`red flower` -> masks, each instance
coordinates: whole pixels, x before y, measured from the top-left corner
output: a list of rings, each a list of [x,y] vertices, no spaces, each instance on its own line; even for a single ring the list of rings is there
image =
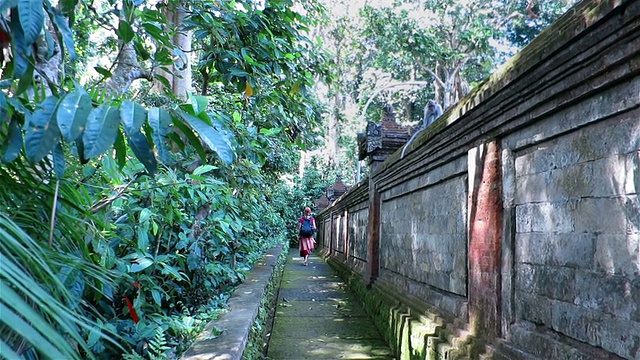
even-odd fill
[[[127,296],[124,296],[123,299],[124,299],[126,303],[133,321],[137,324],[139,321],[138,315],[137,314],[131,302]]]

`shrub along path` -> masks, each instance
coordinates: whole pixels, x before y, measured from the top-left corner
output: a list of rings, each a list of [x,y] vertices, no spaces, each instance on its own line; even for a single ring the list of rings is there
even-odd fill
[[[310,257],[308,266],[304,266],[296,248],[289,251],[279,292],[274,322],[269,342],[267,355],[269,360],[338,359],[394,359],[390,349],[386,344],[354,294],[347,290],[346,285],[322,259],[315,254]]]

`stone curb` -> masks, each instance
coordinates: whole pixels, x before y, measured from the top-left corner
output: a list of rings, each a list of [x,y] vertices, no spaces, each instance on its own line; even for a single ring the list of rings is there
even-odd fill
[[[204,330],[195,341],[183,355],[181,360],[237,360],[241,359],[249,338],[252,326],[259,313],[260,306],[272,277],[274,271],[281,256],[284,246],[281,244],[269,250],[261,260],[255,264],[243,283],[238,286],[227,303],[228,312],[207,324]],[[222,331],[219,336],[213,337],[212,332],[215,328]]]

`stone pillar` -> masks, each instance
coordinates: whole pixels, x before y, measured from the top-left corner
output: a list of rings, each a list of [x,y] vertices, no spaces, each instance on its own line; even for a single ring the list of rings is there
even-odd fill
[[[346,209],[343,211],[342,220],[342,229],[343,249],[344,259],[345,261],[349,261],[349,244],[350,240],[348,235],[349,231],[349,221],[348,212]]]
[[[330,226],[329,239],[329,253],[332,257],[333,256],[335,251],[335,235],[336,231],[335,227],[335,223],[334,219],[335,217],[333,211],[333,207],[332,210],[328,215],[329,215]]]
[[[501,175],[501,153],[498,141],[493,141],[470,150],[468,154],[469,186],[468,212],[469,270],[469,306],[470,324],[476,336],[489,339],[500,335],[501,321],[500,303],[501,299],[501,243],[503,227],[503,218]]]
[[[380,215],[381,197],[379,192],[377,191],[374,179],[370,175],[369,180],[369,199],[367,231],[367,265],[364,280],[365,284],[372,284],[377,278],[379,274],[379,269],[380,229]],[[373,165],[369,172],[375,171]]]
[[[377,188],[375,176],[379,168],[386,158],[404,145],[409,140],[409,129],[396,123],[392,107],[388,104],[384,109],[382,120],[380,124],[370,121],[368,122],[365,134],[358,134],[358,140],[359,160],[367,159],[370,166],[369,175],[369,211],[367,229],[367,263],[363,281],[367,284],[372,284],[379,275],[379,251],[380,247],[381,199],[380,193]]]
[[[510,149],[503,149],[501,162],[503,215],[503,228],[501,250],[501,302],[500,309],[502,314],[501,325],[501,335],[504,336],[509,333],[511,324],[515,321],[515,262],[515,237],[516,231],[515,227],[516,211],[515,200],[516,182],[515,159],[513,154]]]

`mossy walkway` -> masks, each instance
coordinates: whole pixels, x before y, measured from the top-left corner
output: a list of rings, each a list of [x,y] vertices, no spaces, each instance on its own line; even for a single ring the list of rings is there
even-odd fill
[[[322,259],[315,254],[310,257],[308,266],[304,266],[296,248],[292,249],[288,255],[279,292],[273,327],[268,346],[268,360],[289,360],[318,359],[330,360],[341,359],[394,359],[390,349],[386,344],[354,294],[347,290],[346,285]]]

